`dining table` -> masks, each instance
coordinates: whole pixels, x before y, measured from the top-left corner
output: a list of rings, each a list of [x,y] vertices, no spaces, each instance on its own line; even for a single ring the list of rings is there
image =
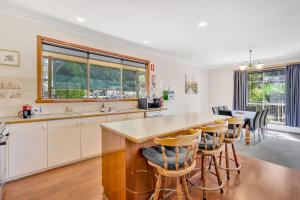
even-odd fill
[[[253,128],[254,119],[256,115],[256,112],[254,111],[250,111],[236,110],[232,110],[231,112],[233,117],[239,117],[243,118],[245,122],[243,127],[244,127],[246,132],[245,141],[246,144],[249,145],[251,141],[250,136],[250,130],[252,126]]]
[[[255,111],[251,111],[235,110],[230,111],[232,112],[232,116],[239,117],[243,118],[245,121],[245,126],[248,125],[251,127],[253,124],[253,123],[256,113]]]

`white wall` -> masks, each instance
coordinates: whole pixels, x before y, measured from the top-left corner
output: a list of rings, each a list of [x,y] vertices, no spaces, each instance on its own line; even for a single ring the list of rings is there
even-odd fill
[[[163,82],[163,85],[170,86],[175,92],[175,101],[171,101],[167,102],[168,107],[170,113],[177,113],[194,112],[199,111],[202,113],[207,113],[208,103],[208,95],[207,86],[208,88],[207,70],[201,70],[193,68],[189,68],[179,63],[173,62],[166,60],[160,60],[155,63],[159,63],[157,71],[157,76],[158,80]],[[198,74],[198,88],[199,94],[197,95],[189,94],[185,94],[185,84],[184,86],[185,78],[185,73],[192,74]],[[160,67],[164,65],[166,67]]]
[[[211,111],[211,107],[215,106],[226,105],[231,108],[233,104],[233,73],[234,75],[233,70],[232,68],[224,68],[220,69],[216,69],[210,70],[208,72],[208,103],[210,113]]]
[[[23,92],[23,98],[20,100],[0,99],[0,115],[15,115],[18,108],[23,104],[28,103],[33,104],[36,97],[36,73],[37,69],[36,62],[36,57],[37,35],[45,36],[61,40],[92,47],[141,58],[149,60],[156,65],[157,82],[163,82],[165,86],[170,87],[175,91],[175,100],[167,103],[169,106],[169,113],[199,112],[206,113],[208,106],[208,86],[207,71],[203,70],[163,57],[149,54],[146,50],[134,50],[130,47],[132,43],[125,44],[120,45],[103,39],[99,37],[95,39],[90,37],[57,28],[51,25],[44,24],[30,20],[19,18],[4,14],[0,14],[0,49],[5,49],[19,51],[21,63],[19,67],[0,66],[0,79],[6,79],[23,81],[24,85]],[[187,95],[184,91],[184,81],[186,73],[196,75],[199,80],[199,95]],[[26,80],[30,80],[31,86],[25,89]],[[65,104],[55,104],[61,107],[56,110],[61,110]],[[76,107],[79,104],[69,104]],[[42,106],[47,105],[41,104]]]

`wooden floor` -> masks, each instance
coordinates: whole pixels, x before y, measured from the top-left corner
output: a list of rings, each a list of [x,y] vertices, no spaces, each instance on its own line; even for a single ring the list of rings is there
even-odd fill
[[[6,184],[5,200],[102,200],[101,189],[101,158],[95,158],[79,163],[57,169]],[[230,180],[226,179],[224,171],[222,171],[224,186],[224,193],[220,194],[218,191],[212,192],[208,192],[207,200],[262,200],[300,200],[300,171],[298,171],[287,168],[263,161],[258,160],[251,158],[239,156],[242,166],[240,175],[232,171]],[[193,199],[202,199],[202,191],[190,187],[190,192]],[[167,200],[176,199],[175,196],[170,196]],[[195,179],[195,183],[200,181],[200,179]],[[212,177],[211,182],[213,183],[215,179]]]
[[[4,200],[103,200],[102,196],[101,177],[101,158],[96,158],[74,164],[64,167],[56,169],[26,178],[13,182],[8,183],[5,188],[5,196]]]

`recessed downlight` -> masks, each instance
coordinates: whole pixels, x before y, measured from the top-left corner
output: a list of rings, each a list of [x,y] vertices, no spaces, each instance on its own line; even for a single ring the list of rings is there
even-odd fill
[[[76,17],[76,20],[81,23],[84,23],[86,20],[84,18],[80,17]]]
[[[201,27],[206,27],[207,26],[207,22],[203,21],[202,21],[198,23],[198,26]]]
[[[142,42],[145,44],[149,44],[149,42],[150,41],[146,40]]]

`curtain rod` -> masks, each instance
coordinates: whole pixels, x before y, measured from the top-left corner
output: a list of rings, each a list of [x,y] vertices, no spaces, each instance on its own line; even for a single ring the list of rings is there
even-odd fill
[[[262,71],[276,69],[284,69],[289,65],[296,64],[300,64],[300,61],[296,61],[298,62],[291,62],[279,64],[267,65],[262,68],[263,69],[254,69],[256,68],[252,69],[246,70],[244,71]],[[239,69],[235,69],[232,71],[242,71]]]

